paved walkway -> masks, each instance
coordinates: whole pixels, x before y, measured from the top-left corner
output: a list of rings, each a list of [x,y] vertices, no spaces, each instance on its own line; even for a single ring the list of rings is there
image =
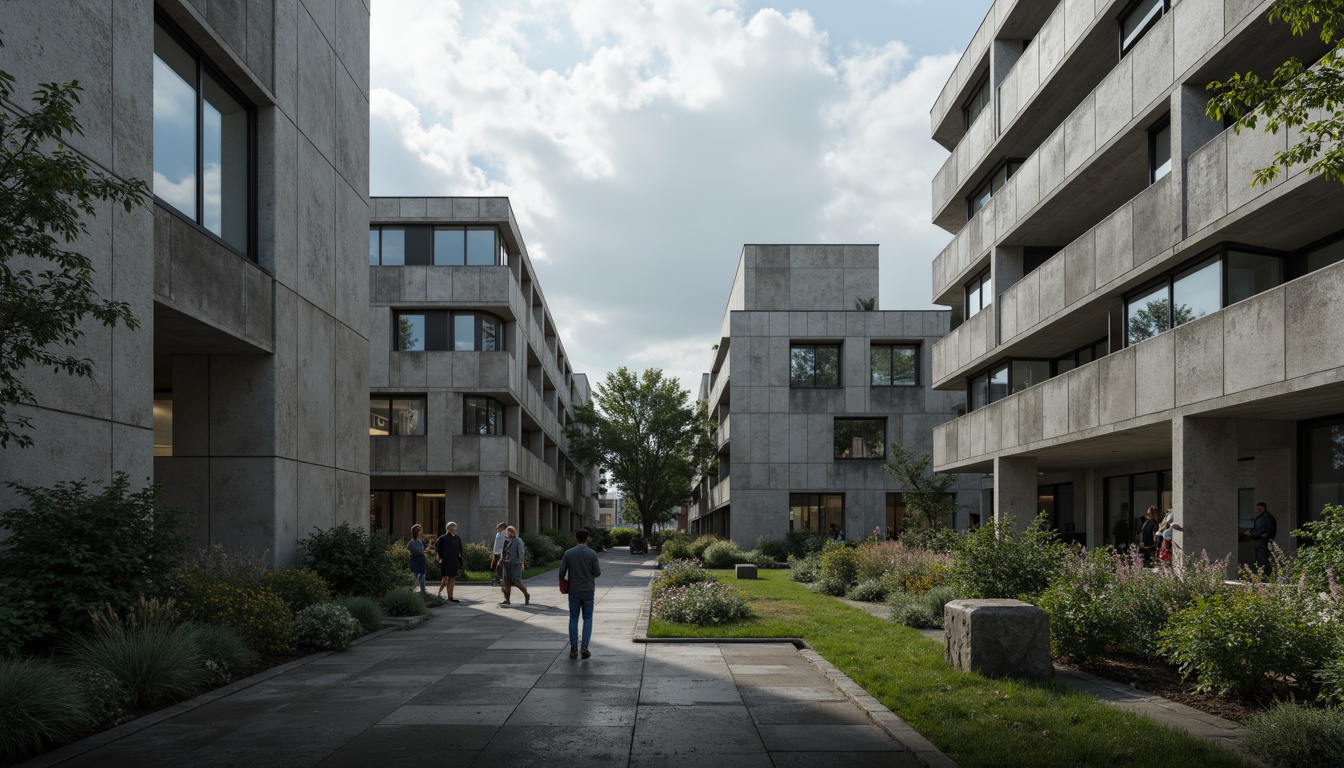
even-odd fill
[[[429,765],[480,766],[729,766],[733,767],[921,766],[917,756],[885,731],[790,644],[636,644],[630,640],[652,569],[622,552],[604,555],[592,660],[568,659],[567,618],[552,572],[535,577],[532,606],[498,607],[499,591],[482,585],[459,588],[463,603],[436,608],[434,620],[409,631],[388,633],[293,668],[137,730],[132,723],[106,735],[120,737],[88,751],[88,742],[58,750],[32,763],[71,766],[266,766],[309,767]]]

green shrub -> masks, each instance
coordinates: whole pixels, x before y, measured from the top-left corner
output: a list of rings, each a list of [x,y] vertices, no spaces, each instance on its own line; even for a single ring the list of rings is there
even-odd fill
[[[612,527],[609,531],[615,546],[629,546],[631,538],[640,534],[637,529],[629,527]]]
[[[198,551],[194,557],[183,566],[183,571],[198,571],[211,580],[242,587],[259,588],[264,587],[268,574],[267,558],[265,554],[252,551],[245,551],[216,544]]]
[[[198,651],[203,662],[211,674],[211,683],[216,686],[225,684],[233,679],[241,672],[257,663],[257,655],[237,632],[226,627],[208,624],[196,624],[189,628],[190,636]]]
[[[464,547],[464,560],[466,569],[470,571],[489,571],[492,557],[491,548],[481,544],[467,543]]]
[[[968,598],[1021,598],[1030,601],[1045,591],[1062,566],[1065,548],[1047,528],[1048,520],[1043,513],[1024,532],[1015,532],[1013,518],[1006,515],[1001,523],[992,518],[973,532],[959,537],[955,555],[947,579],[959,595]]]
[[[669,562],[675,560],[689,560],[696,559],[691,545],[692,540],[684,536],[673,536],[668,538],[663,542],[659,562]]]
[[[331,529],[317,530],[309,537],[299,542],[304,564],[318,573],[336,595],[364,595],[379,597],[398,584],[398,574],[388,561],[387,552],[389,540],[386,534],[380,531],[372,533],[343,523]]]
[[[866,540],[853,547],[857,570],[856,581],[881,580],[887,584],[889,589],[898,588],[904,591],[920,594],[942,583],[951,564],[951,557],[945,554],[906,545],[899,541]]]
[[[298,613],[313,605],[328,602],[331,598],[330,591],[324,579],[313,569],[290,566],[269,574],[265,578],[264,585],[278,594],[293,613]]]
[[[665,565],[652,584],[651,591],[654,596],[665,590],[678,588],[698,583],[706,583],[716,581],[713,575],[704,570],[698,562],[690,560],[677,560]]]
[[[310,605],[295,618],[291,634],[291,642],[296,646],[335,651],[343,650],[349,646],[352,639],[361,634],[362,624],[343,606],[333,603]]]
[[[286,653],[289,649],[289,637],[292,613],[281,597],[270,589],[235,585],[214,580],[204,573],[192,570],[183,573],[178,579],[178,603],[185,618],[191,622],[221,626],[234,630],[255,652],[271,654]]]
[[[905,626],[926,629],[942,628],[944,621],[944,611],[946,604],[955,598],[955,594],[949,587],[936,587],[923,594],[916,595],[899,591],[891,592],[887,601],[892,610],[892,620]]]
[[[899,541],[907,547],[922,549],[940,553],[950,553],[954,551],[958,540],[958,533],[947,526],[937,526],[909,528],[900,535]]]
[[[125,687],[114,675],[100,668],[87,667],[66,670],[75,679],[89,716],[88,725],[95,730],[106,729],[119,723],[126,715],[133,702],[132,697]]]
[[[777,562],[786,562],[792,553],[789,542],[782,539],[765,539],[763,538],[758,540],[757,547],[754,551],[768,557]]]
[[[791,580],[799,583],[810,584],[820,577],[821,561],[819,554],[802,558],[791,555],[788,561]]]
[[[889,592],[888,584],[880,579],[870,579],[858,583],[846,593],[847,599],[864,602],[881,602],[885,601]]]
[[[361,626],[364,633],[373,632],[381,628],[384,615],[383,609],[377,600],[364,596],[347,596],[337,599],[336,603],[344,607]]]
[[[841,597],[845,596],[850,586],[848,583],[839,578],[826,576],[819,576],[809,585],[813,591],[830,596]]]
[[[429,609],[419,593],[411,590],[394,590],[389,592],[384,596],[382,604],[385,613],[390,616],[400,617],[417,616],[424,616],[429,614]]]
[[[773,556],[758,549],[744,553],[745,561],[758,567],[758,569],[771,569],[778,568],[781,564]]]
[[[1275,768],[1325,768],[1344,765],[1344,709],[1311,709],[1291,703],[1281,702],[1268,711],[1257,713],[1247,722],[1247,733],[1243,746]]]
[[[746,597],[734,587],[713,580],[708,582],[695,583],[664,590],[653,598],[652,612],[654,617],[662,620],[699,625],[716,625],[744,620],[751,616]]]
[[[72,667],[100,669],[112,675],[125,688],[135,706],[144,706],[185,697],[201,689],[208,682],[208,671],[190,630],[177,622],[177,614],[170,599],[167,603],[147,602],[142,599],[138,607],[128,611],[124,618],[108,606],[94,614],[92,632],[75,637],[67,644],[67,653]]]
[[[53,664],[19,657],[9,658],[0,657],[0,756],[5,764],[12,764],[46,747],[62,743],[80,734],[95,718],[89,713],[88,703],[83,697],[76,676]]]
[[[1292,570],[1305,576],[1313,589],[1324,592],[1332,588],[1331,579],[1344,579],[1344,506],[1325,505],[1319,520],[1306,523],[1294,534],[1301,537],[1301,545],[1297,548]]]
[[[1290,676],[1305,686],[1311,684],[1317,671],[1326,667],[1334,657],[1335,628],[1327,613],[1323,598],[1309,588],[1290,585],[1254,584],[1246,588],[1196,599],[1193,605],[1173,614],[1160,635],[1160,650],[1188,677],[1197,677],[1197,690],[1246,695],[1260,691],[1269,675]]]
[[[820,574],[822,578],[838,581],[842,583],[845,591],[858,580],[858,566],[856,553],[854,549],[838,542],[828,542],[821,554],[821,565]]]
[[[126,473],[117,473],[111,483],[96,491],[83,481],[56,484],[51,489],[14,482],[7,485],[23,498],[22,505],[0,514],[0,528],[6,529],[9,537],[0,543],[0,577],[29,583],[23,600],[32,600],[34,605],[17,609],[32,623],[19,635],[40,634],[49,638],[89,628],[89,614],[104,605],[131,606],[142,596],[163,596],[183,556],[187,537],[183,530],[183,511],[159,504],[157,485],[132,493]],[[72,531],[78,539],[72,543],[61,539]],[[33,607],[41,614],[35,621],[30,617]]]
[[[705,558],[705,553],[710,546],[721,541],[718,536],[706,534],[695,538],[690,541],[689,548],[691,558],[704,562]]]
[[[703,561],[706,567],[714,569],[726,569],[747,561],[746,555],[737,545],[730,541],[715,541],[704,549],[703,556]]]
[[[798,558],[802,558],[821,553],[825,545],[830,539],[826,537],[799,530],[786,533],[785,541],[789,549],[789,555]]]
[[[562,554],[577,545],[577,540],[572,533],[556,529],[544,529],[541,534],[551,539],[553,543],[557,546]]]
[[[556,561],[563,554],[552,540],[545,535],[534,533],[520,534],[525,546],[525,564],[529,565],[544,566]]]
[[[15,654],[22,648],[48,635],[51,629],[44,606],[38,602],[28,581],[12,577],[0,577],[0,656]]]

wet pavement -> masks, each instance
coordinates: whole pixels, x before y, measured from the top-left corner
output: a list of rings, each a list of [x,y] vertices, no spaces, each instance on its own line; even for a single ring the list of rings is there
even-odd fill
[[[100,766],[287,766],[292,768],[407,765],[408,761],[459,766],[730,766],[737,768],[776,766],[922,766],[918,755],[883,729],[803,653],[788,644],[668,644],[631,642],[652,564],[619,551],[603,555],[591,660],[568,659],[566,598],[558,593],[554,571],[531,580],[532,606],[498,607],[499,590],[481,585],[458,587],[459,604],[435,608],[433,620],[407,631],[393,631],[361,642],[346,651],[298,662],[266,679],[167,710],[150,726],[139,721],[49,754],[25,765]]]

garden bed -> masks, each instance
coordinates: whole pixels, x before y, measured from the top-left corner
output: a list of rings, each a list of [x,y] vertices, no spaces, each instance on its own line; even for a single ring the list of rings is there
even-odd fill
[[[1252,716],[1273,706],[1277,700],[1271,695],[1260,699],[1244,699],[1197,692],[1195,683],[1183,679],[1177,667],[1157,661],[1121,656],[1105,656],[1078,665],[1056,660],[1061,667],[1078,669],[1118,683],[1130,685],[1137,689],[1153,693],[1165,699],[1244,725]]]

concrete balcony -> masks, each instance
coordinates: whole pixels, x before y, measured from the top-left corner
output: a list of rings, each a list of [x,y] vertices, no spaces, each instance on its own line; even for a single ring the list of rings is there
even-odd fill
[[[994,0],[986,15],[937,98],[930,114],[931,133],[934,139],[950,149],[961,136],[961,108],[966,96],[965,91],[974,84],[972,80],[982,69],[1000,20],[1007,17],[1011,9],[1018,4],[1018,0]]]
[[[1170,421],[1179,416],[1209,415],[1294,420],[1335,413],[1344,391],[1344,336],[1336,332],[1344,318],[1344,308],[1330,298],[1344,292],[1344,263],[1338,263],[1119,351],[937,427],[934,433],[935,466],[938,471],[989,472],[994,457],[1028,455],[1060,462],[1114,462],[1159,457],[1170,450]]]
[[[729,503],[730,499],[731,483],[731,477],[725,477],[713,485],[708,488],[707,497],[702,503],[702,508],[705,513],[711,512]]]
[[[731,438],[731,432],[730,428],[731,422],[731,414],[724,416],[719,423],[716,432],[716,446],[721,449],[725,445],[729,443]]]
[[[934,344],[932,357],[933,365],[932,383],[935,388],[942,388],[967,367],[983,359],[997,346],[996,327],[997,302],[979,311]]]

